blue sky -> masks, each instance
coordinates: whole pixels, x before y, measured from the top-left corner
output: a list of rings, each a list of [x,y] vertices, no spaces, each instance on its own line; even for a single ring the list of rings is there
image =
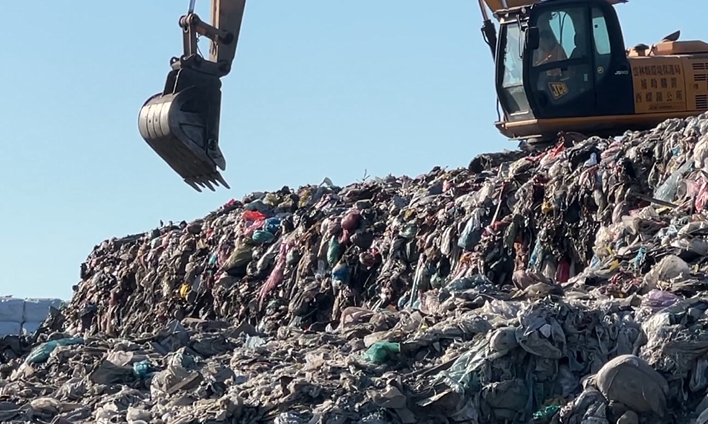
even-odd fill
[[[151,151],[137,131],[137,114],[143,102],[163,87],[170,58],[181,52],[181,34],[176,21],[187,9],[188,1],[127,0],[119,2],[76,0],[69,1],[4,1],[4,65],[0,70],[3,89],[0,99],[0,125],[3,135],[0,168],[0,295],[71,298],[71,286],[79,281],[79,267],[95,244],[111,237],[146,231],[163,221],[200,218],[233,197],[241,198],[246,192],[321,182],[327,176],[340,186],[361,178],[366,168],[371,175],[418,175],[436,166],[463,167],[477,153],[515,147],[492,126],[496,118],[491,56],[479,33],[481,17],[475,0],[446,0],[433,3],[421,0],[357,1],[307,0],[249,0],[233,71],[224,80],[220,144],[228,162],[225,177],[233,189],[199,194],[188,186]],[[669,11],[659,0],[636,0],[618,7],[627,45],[650,43],[679,28],[684,40],[704,37],[706,3],[691,2],[693,13],[680,13],[684,0],[674,1]],[[209,1],[197,0],[197,13],[209,19]]]

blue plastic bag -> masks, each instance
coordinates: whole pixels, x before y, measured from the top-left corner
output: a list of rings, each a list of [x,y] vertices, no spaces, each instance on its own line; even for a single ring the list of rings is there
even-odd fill
[[[267,218],[264,223],[263,230],[273,234],[277,233],[281,226],[281,220],[277,218]]]
[[[350,276],[348,267],[346,263],[338,263],[332,271],[332,276],[333,280],[338,281],[346,285],[349,281],[349,276]]]
[[[133,364],[133,370],[135,375],[140,379],[145,379],[155,374],[152,364],[149,360],[142,360],[144,361],[137,362]]]

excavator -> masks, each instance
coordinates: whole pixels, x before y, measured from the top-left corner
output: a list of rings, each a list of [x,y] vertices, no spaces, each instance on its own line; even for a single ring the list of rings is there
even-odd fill
[[[498,118],[494,126],[507,138],[538,146],[553,142],[562,131],[609,137],[631,130],[650,129],[666,119],[693,116],[708,110],[708,43],[701,41],[679,41],[678,31],[650,46],[642,44],[629,48],[625,47],[621,26],[615,8],[628,0],[478,0],[482,16],[481,36],[489,47],[494,62]],[[191,0],[187,14],[178,19],[183,39],[183,54],[170,60],[171,67],[163,91],[149,98],[139,112],[139,132],[151,148],[196,191],[221,185],[230,188],[218,170],[225,170],[226,161],[219,147],[219,128],[221,101],[221,79],[230,73],[236,52],[246,0],[211,0],[211,23],[203,22],[194,11],[195,0]],[[197,44],[200,35],[211,40],[209,59],[200,55]]]

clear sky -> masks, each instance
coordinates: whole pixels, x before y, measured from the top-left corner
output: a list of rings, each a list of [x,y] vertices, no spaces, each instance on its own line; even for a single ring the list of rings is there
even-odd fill
[[[137,115],[142,102],[163,88],[170,58],[181,53],[181,35],[176,20],[187,11],[188,0],[60,1],[4,1],[3,6],[4,59],[0,72],[0,127],[2,134],[0,168],[0,295],[71,298],[71,286],[79,281],[79,267],[95,244],[111,237],[147,231],[163,220],[189,220],[203,216],[232,198],[241,198],[246,192],[321,182],[326,177],[341,186],[362,178],[365,168],[370,175],[417,175],[437,166],[464,167],[475,154],[517,146],[497,133],[492,58],[480,35],[480,14],[475,0],[386,0],[339,1],[325,0],[249,0],[233,71],[224,79],[220,145],[228,161],[224,176],[233,189],[197,194],[144,143],[137,130]],[[655,42],[679,28],[684,40],[705,37],[706,2],[634,0],[618,7],[627,45]],[[205,20],[209,18],[209,0],[197,0],[197,11]]]

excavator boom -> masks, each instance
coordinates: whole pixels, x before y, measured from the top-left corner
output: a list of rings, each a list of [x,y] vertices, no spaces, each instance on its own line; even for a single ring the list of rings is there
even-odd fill
[[[200,191],[204,187],[214,190],[214,186],[222,185],[230,188],[218,170],[225,170],[226,162],[219,146],[219,128],[221,101],[221,79],[230,72],[235,57],[246,0],[211,0],[211,24],[202,21],[193,10],[194,0],[187,13],[178,20],[183,36],[183,54],[179,57],[173,57],[170,62],[172,70],[168,74],[164,89],[147,100],[140,110],[138,122],[140,134],[154,151],[195,190]],[[199,36],[207,37],[211,42],[208,60],[201,56],[197,44]]]

